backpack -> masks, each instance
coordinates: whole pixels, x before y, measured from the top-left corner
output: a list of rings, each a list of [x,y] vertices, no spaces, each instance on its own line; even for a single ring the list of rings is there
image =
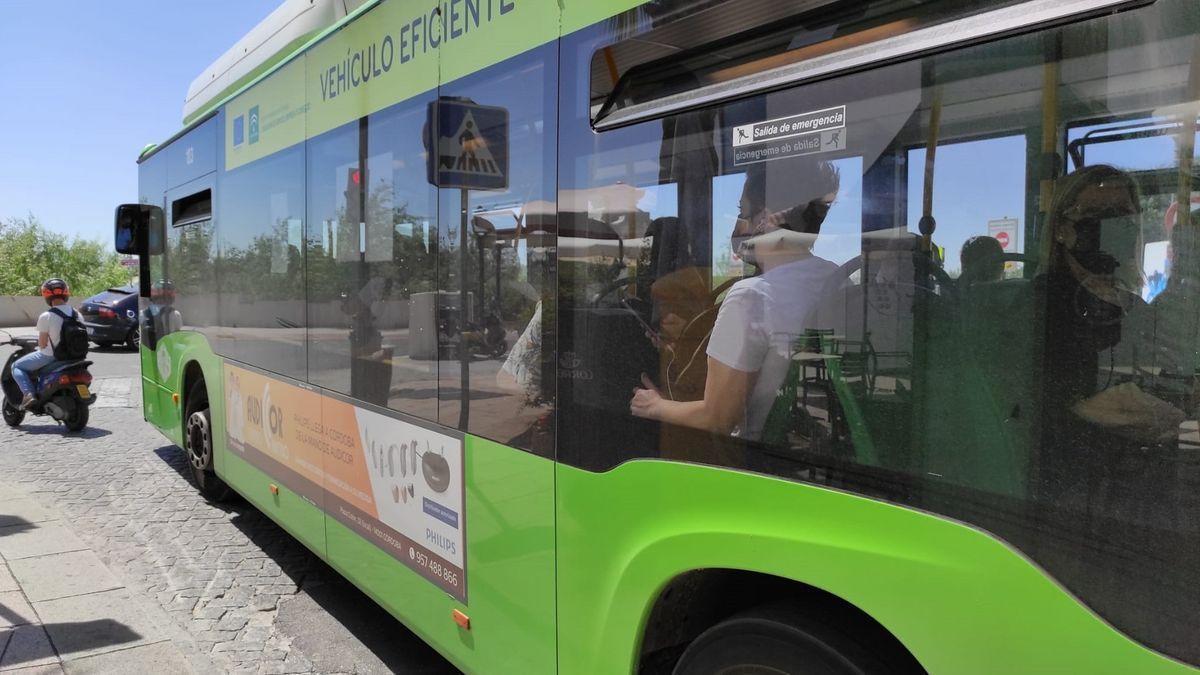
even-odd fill
[[[54,358],[60,361],[66,361],[82,359],[87,355],[89,347],[89,339],[86,329],[78,318],[78,312],[72,312],[69,316],[56,307],[52,307],[48,310],[63,319],[60,334],[60,338],[57,344],[52,343]]]

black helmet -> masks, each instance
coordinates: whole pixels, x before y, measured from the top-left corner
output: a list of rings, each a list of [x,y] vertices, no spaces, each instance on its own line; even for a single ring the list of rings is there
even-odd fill
[[[55,298],[60,299],[65,302],[69,300],[70,296],[70,290],[68,284],[63,280],[59,278],[52,278],[45,281],[41,286],[41,294],[47,304],[52,304]]]

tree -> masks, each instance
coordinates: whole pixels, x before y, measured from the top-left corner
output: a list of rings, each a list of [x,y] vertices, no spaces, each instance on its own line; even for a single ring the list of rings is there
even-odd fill
[[[64,235],[47,230],[32,213],[24,218],[11,218],[0,222],[0,295],[36,295],[42,282],[49,277],[60,277],[68,282],[75,297],[84,298],[110,287],[129,283],[133,273],[120,264],[120,259],[110,246],[99,241],[75,237],[69,239]]]

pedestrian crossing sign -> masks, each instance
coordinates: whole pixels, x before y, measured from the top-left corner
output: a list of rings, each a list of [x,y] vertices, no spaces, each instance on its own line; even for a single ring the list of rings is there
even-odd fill
[[[435,150],[430,155],[430,181],[439,187],[479,190],[505,190],[508,185],[508,112],[506,108],[480,105],[465,100],[442,99],[430,105],[430,119],[434,119]]]

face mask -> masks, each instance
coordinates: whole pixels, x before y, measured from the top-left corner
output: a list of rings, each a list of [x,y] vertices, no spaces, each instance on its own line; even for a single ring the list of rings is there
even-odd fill
[[[816,199],[809,202],[798,217],[799,222],[794,222],[789,212],[788,228],[810,234],[818,233],[831,208],[831,204],[820,199]]]
[[[747,219],[739,217],[736,222],[730,239],[731,251],[746,263],[752,265],[756,264],[753,253],[753,247],[746,246],[746,242],[758,233],[754,225]]]
[[[1138,224],[1135,218],[1128,216],[1116,216],[1105,218],[1085,218],[1075,222],[1076,241],[1071,253],[1085,269],[1095,274],[1113,275],[1123,266],[1135,267],[1139,230]]]

